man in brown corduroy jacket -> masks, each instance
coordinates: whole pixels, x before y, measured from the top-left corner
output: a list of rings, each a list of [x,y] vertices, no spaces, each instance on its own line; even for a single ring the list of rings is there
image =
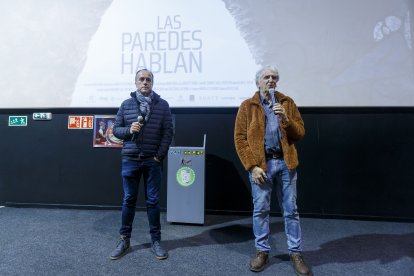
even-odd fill
[[[279,77],[278,70],[271,65],[263,68],[256,73],[256,85],[258,89],[252,97],[241,103],[236,119],[234,137],[236,150],[244,168],[248,171],[251,184],[254,208],[253,213],[253,229],[255,237],[256,254],[250,262],[250,270],[255,271],[262,271],[267,264],[270,247],[268,240],[270,235],[269,218],[271,196],[273,188],[276,189],[277,198],[284,218],[285,228],[289,253],[295,272],[299,275],[311,275],[311,271],[303,260],[301,231],[299,217],[296,202],[296,185],[297,175],[296,168],[299,163],[295,143],[304,137],[305,132],[304,124],[299,111],[294,102],[291,98],[275,90]]]

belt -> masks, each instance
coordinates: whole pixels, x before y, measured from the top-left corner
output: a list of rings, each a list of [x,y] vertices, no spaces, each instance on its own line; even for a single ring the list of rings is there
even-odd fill
[[[128,156],[127,159],[134,161],[141,161],[148,160],[154,158],[154,156],[140,156],[134,157]]]
[[[283,153],[281,152],[277,152],[279,153],[266,153],[265,155],[266,159],[283,159]]]

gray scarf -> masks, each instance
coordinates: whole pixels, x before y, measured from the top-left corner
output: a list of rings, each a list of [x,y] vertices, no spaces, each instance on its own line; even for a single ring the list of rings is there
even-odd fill
[[[147,122],[149,117],[153,95],[153,91],[151,91],[150,95],[147,97],[143,95],[138,91],[137,90],[136,97],[139,103],[140,115],[144,117],[145,121],[146,122]]]

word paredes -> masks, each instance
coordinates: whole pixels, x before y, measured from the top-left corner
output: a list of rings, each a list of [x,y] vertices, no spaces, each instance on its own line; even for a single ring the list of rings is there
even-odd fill
[[[133,32],[123,32],[121,37],[122,43],[121,74],[130,74],[135,72],[141,68],[148,68],[154,73],[187,73],[202,72],[202,30],[193,30],[183,29],[180,15],[176,15],[163,18],[158,16],[156,23],[157,31]]]

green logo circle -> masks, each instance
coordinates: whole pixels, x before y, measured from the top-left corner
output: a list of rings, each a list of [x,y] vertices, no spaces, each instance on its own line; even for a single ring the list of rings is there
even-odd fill
[[[195,173],[193,169],[189,167],[182,167],[177,171],[176,176],[176,178],[179,185],[186,187],[188,187],[192,185],[194,183],[195,179]]]

